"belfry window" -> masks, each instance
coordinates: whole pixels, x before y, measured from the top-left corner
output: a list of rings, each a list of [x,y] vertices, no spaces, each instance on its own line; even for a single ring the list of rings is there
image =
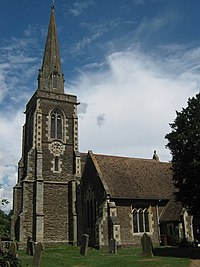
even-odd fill
[[[51,114],[51,128],[50,130],[51,138],[60,139],[62,139],[62,116],[60,112],[58,111],[60,110],[54,110]]]
[[[146,209],[135,209],[132,211],[133,227],[133,232],[136,233],[141,233],[148,232],[150,231],[149,220],[149,211]]]

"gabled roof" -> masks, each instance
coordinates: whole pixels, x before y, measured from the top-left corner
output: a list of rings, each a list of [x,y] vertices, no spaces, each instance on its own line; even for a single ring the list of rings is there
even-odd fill
[[[103,155],[92,154],[92,152],[88,152],[92,159],[94,157],[99,168],[98,172],[100,172],[99,176],[103,184],[108,187],[104,189],[114,198],[120,198],[143,199],[170,199],[172,193],[174,189],[172,178],[172,173],[170,169],[171,166],[170,163],[159,162],[154,160],[134,158]]]
[[[161,223],[168,222],[178,221],[179,220],[183,210],[183,207],[181,203],[176,201],[175,200],[174,196],[172,194],[172,197],[170,201],[167,204],[160,217],[160,221]]]

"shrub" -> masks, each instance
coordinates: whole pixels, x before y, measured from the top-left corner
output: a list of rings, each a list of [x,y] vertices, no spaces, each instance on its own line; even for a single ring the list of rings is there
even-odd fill
[[[11,255],[7,252],[0,250],[0,266],[3,267],[19,267],[21,266],[21,262],[18,258],[13,256],[14,255]]]

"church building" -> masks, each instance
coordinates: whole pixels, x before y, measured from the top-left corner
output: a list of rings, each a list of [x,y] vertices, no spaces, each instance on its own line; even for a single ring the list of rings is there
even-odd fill
[[[64,94],[64,77],[62,73],[54,11],[54,6],[52,8],[42,65],[38,75],[38,88],[29,101],[26,106],[26,120],[23,130],[23,138],[22,157],[19,162],[18,167],[18,180],[17,184],[14,188],[14,213],[12,223],[12,236],[21,242],[26,242],[27,236],[31,236],[35,242],[41,241],[46,243],[63,242],[76,243],[77,219],[75,206],[76,202],[76,185],[77,181],[80,177],[80,158],[78,154],[78,136],[77,97],[73,95]]]
[[[142,159],[102,155],[98,155],[90,151],[86,153],[79,153],[78,142],[78,131],[77,96],[64,93],[64,77],[62,73],[55,19],[55,10],[52,6],[42,65],[38,75],[38,87],[26,106],[25,114],[26,118],[23,133],[22,156],[18,164],[18,181],[13,190],[13,212],[11,230],[12,238],[18,241],[22,245],[26,243],[28,236],[35,242],[41,242],[45,244],[66,244],[79,245],[82,234],[89,233],[89,245],[98,248],[108,247],[110,239],[115,239],[118,246],[131,246],[140,244],[141,237],[145,232],[151,237],[154,244],[159,245],[160,243],[174,245],[186,237],[188,241],[194,240],[192,218],[182,206],[174,201],[173,193],[174,189],[170,164],[161,162],[155,153],[153,159]]]

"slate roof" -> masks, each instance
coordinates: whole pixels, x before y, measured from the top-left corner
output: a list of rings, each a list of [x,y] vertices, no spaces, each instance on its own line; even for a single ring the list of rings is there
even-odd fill
[[[172,193],[174,189],[172,178],[172,173],[170,169],[170,163],[159,162],[152,159],[143,159],[124,157],[111,156],[103,155],[99,155],[91,153],[95,158],[100,169],[100,178],[102,179],[102,183],[107,186],[107,192],[114,198],[120,198],[143,199],[170,199]]]

